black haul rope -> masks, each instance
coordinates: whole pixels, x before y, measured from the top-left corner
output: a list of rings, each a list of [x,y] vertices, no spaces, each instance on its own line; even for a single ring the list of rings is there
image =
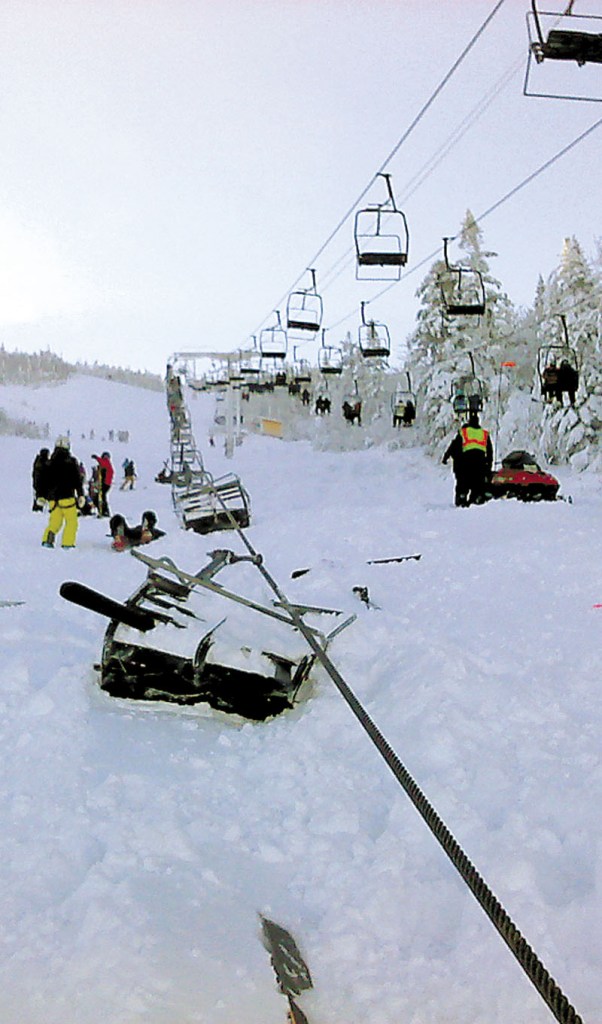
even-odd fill
[[[297,611],[265,567],[262,557],[252,546],[216,490],[216,496],[231,519],[233,526],[251,555],[258,569],[285,608],[352,711],[374,744],[393,774],[504,941],[556,1019],[561,1024],[583,1024],[582,1019],[486,883],[381,732],[365,710],[338,670]]]

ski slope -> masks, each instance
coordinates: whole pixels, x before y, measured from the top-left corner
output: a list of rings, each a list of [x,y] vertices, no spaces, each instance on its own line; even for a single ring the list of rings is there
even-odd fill
[[[259,937],[258,910],[292,930],[312,971],[315,988],[299,1001],[312,1024],[544,1024],[553,1018],[322,670],[316,670],[310,696],[290,712],[268,723],[245,723],[201,708],[181,709],[114,700],[99,690],[93,665],[100,659],[104,620],[59,598],[59,584],[71,578],[124,600],[145,576],[140,562],[111,550],[105,520],[82,519],[74,552],[40,548],[45,516],[31,513],[30,470],[40,442],[1,436],[4,493],[0,509],[1,599],[26,603],[0,609],[0,806],[2,918],[0,949],[0,1021],[15,1024],[283,1024],[286,1008]],[[331,645],[333,661],[586,1024],[602,1023],[602,796],[600,679],[602,490],[598,476],[556,471],[569,502],[528,506],[508,501],[470,509],[453,508],[451,474],[415,447],[344,450],[249,435],[230,461],[205,443],[214,410],[211,397],[190,399],[197,439],[212,473],[238,472],[253,501],[249,538],[290,599],[357,612],[357,621]],[[117,471],[127,454],[140,474],[134,493],[110,492],[111,507],[133,522],[152,507],[167,535],[147,550],[193,572],[213,547],[242,547],[231,532],[201,537],[178,529],[167,487],[152,482],[168,453],[169,423],[163,395],[81,376],[51,388],[0,387],[0,406],[11,415],[51,423],[50,443],[69,428],[74,452],[90,469],[92,453],[110,449]],[[422,560],[369,566],[368,559],[417,553]],[[129,444],[107,443],[108,429],[129,429]],[[351,591],[366,585],[377,608],[366,608]],[[312,570],[297,580],[289,578],[298,567]]]

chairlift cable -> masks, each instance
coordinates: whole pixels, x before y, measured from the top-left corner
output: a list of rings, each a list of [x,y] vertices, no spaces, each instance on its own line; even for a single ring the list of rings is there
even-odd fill
[[[370,189],[374,181],[385,169],[420,122],[449,81],[466,58],[506,0],[497,0],[497,3],[460,54],[451,67],[382,163],[372,176],[367,184],[353,203],[344,214],[321,246],[308,262],[306,267],[312,267],[344,225]],[[298,285],[306,271],[304,269],[289,287],[284,294],[276,303],[274,308],[278,309],[286,300],[291,291]],[[251,333],[257,333],[271,315],[271,311]]]
[[[598,118],[593,124],[541,165],[541,166],[529,175],[486,210],[473,219],[478,225],[487,217],[515,195],[570,151],[602,125],[602,118]],[[443,247],[439,246],[434,251],[415,264],[397,280],[390,283],[370,299],[367,304],[376,301],[405,279],[413,274],[436,257]],[[329,325],[327,329],[332,330],[348,320],[355,314],[355,308],[334,323]],[[448,241],[454,241],[458,238],[458,234],[448,237]]]
[[[329,657],[325,648],[325,644],[305,622],[298,606],[291,603],[265,565],[263,557],[254,547],[211,480],[210,487],[247,551],[251,560],[278,599],[279,605],[288,615],[305,640],[404,791],[472,893],[559,1024],[583,1024],[582,1019],[519,930],[452,834]]]
[[[247,538],[245,530],[237,523],[217,491],[214,495],[229,516],[236,531],[256,567],[278,599],[280,606],[286,611],[389,768],[499,934],[556,1019],[561,1024],[583,1024],[582,1019],[522,934],[436,811],[329,657],[324,646],[313,631],[305,622],[296,605],[292,604],[266,567],[262,556]]]
[[[451,150],[480,118],[522,67],[523,58],[521,55],[520,61],[507,68],[487,94],[478,101],[448,136],[445,140],[423,164],[421,168],[409,179],[399,198],[399,203],[401,207],[430,176]],[[330,268],[321,274],[321,290],[323,294],[356,259],[354,246],[349,246]],[[383,225],[387,223],[389,218],[386,214],[383,219]]]

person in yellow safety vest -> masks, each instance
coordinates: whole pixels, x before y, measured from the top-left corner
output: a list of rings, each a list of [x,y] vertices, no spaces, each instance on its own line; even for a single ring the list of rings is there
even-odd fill
[[[43,535],[42,546],[49,548],[54,547],[56,537],[64,526],[61,544],[63,548],[75,548],[78,527],[78,508],[84,504],[82,480],[77,460],[70,453],[70,443],[68,437],[58,437],[48,464],[47,483],[48,506],[50,513],[48,523]]]
[[[480,425],[478,413],[471,411],[468,421],[451,442],[442,460],[445,465],[451,457],[456,480],[455,495],[455,505],[465,507],[471,504],[482,504],[486,499],[486,489],[490,478],[493,460],[493,450],[489,432]]]

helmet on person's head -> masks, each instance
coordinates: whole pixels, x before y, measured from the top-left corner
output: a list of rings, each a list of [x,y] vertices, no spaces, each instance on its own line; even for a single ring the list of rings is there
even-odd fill
[[[103,451],[101,457],[104,458],[110,459],[110,453],[106,451]]]
[[[67,450],[70,450],[70,440],[67,436],[63,435],[59,435],[55,442],[55,449],[59,448]]]

